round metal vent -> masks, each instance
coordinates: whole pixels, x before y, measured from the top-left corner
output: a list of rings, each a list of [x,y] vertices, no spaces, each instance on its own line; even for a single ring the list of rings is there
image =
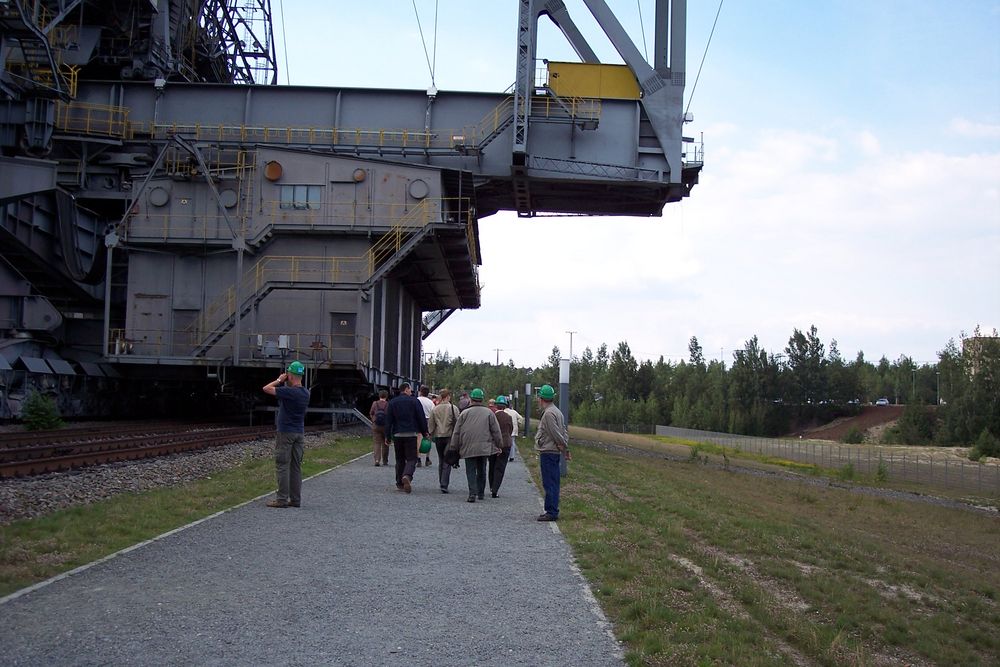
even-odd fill
[[[237,204],[238,196],[235,190],[229,189],[224,189],[219,192],[221,202],[226,209],[232,208]]]
[[[155,186],[149,192],[148,199],[150,204],[157,207],[161,207],[167,204],[169,200],[169,192],[165,187]]]
[[[420,179],[415,179],[409,183],[409,193],[412,198],[420,200],[426,197],[429,193],[429,186],[424,180]]]
[[[283,167],[278,161],[268,161],[264,167],[264,175],[266,179],[273,182],[279,180],[283,173]]]

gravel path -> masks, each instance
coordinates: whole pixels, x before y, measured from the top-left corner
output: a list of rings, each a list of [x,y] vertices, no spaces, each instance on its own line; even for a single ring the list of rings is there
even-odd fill
[[[434,472],[418,468],[412,495],[395,491],[392,468],[371,466],[367,456],[304,483],[302,509],[268,509],[261,499],[163,538],[0,605],[0,637],[5,665],[313,664],[414,666],[481,665],[621,665],[620,649],[555,525],[533,521],[541,509],[538,493],[521,460],[509,465],[500,498],[467,504],[464,470],[454,471],[451,494],[439,493]]]

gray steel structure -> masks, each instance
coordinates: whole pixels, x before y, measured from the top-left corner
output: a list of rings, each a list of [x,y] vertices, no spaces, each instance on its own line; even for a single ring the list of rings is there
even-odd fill
[[[504,209],[520,214],[660,215],[664,204],[687,196],[701,169],[700,147],[681,136],[684,75],[684,0],[658,0],[656,66],[646,64],[602,0],[585,1],[635,76],[641,94],[602,98],[558,95],[547,79],[535,80],[535,31],[540,15],[552,18],[587,64],[597,61],[560,0],[519,0],[517,79],[512,94],[272,86],[276,80],[268,0],[174,0],[115,2],[0,0],[0,392],[0,417],[16,415],[28,390],[53,393],[66,413],[99,414],[120,405],[155,404],[183,394],[202,404],[218,399],[246,407],[275,368],[294,357],[305,362],[318,408],[360,405],[373,388],[420,378],[422,341],[454,311],[480,306],[478,219]]]

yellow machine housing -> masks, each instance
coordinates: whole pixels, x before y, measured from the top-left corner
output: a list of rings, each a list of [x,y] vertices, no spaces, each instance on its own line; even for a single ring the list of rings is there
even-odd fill
[[[561,97],[574,97],[635,100],[640,99],[640,88],[632,71],[625,65],[592,64],[568,62],[549,62],[547,66],[548,72],[548,84],[555,94]]]

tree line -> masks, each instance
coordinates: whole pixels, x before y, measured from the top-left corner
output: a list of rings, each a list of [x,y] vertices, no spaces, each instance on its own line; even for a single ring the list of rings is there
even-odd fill
[[[760,436],[779,436],[808,423],[821,423],[856,412],[881,398],[907,406],[896,430],[886,436],[910,444],[969,445],[984,435],[1000,439],[1000,339],[994,329],[992,336],[983,336],[977,327],[972,336],[961,335],[961,347],[952,338],[938,354],[937,362],[919,364],[903,354],[893,362],[884,357],[873,363],[860,351],[853,360],[842,357],[835,339],[825,346],[814,325],[803,331],[795,328],[782,352],[776,354],[763,349],[756,335],[735,351],[729,364],[717,360],[707,361],[697,337],[690,338],[687,359],[675,363],[664,359],[637,361],[625,340],[610,351],[606,343],[593,351],[589,347],[570,361],[570,411],[573,424],[598,426],[612,424],[641,431],[655,424]],[[540,386],[546,383],[558,388],[560,351],[556,345],[544,366],[534,368],[466,361],[438,352],[424,365],[424,382],[433,387],[449,387],[455,392],[482,386],[488,395],[519,394],[519,409],[524,409],[524,385]]]

